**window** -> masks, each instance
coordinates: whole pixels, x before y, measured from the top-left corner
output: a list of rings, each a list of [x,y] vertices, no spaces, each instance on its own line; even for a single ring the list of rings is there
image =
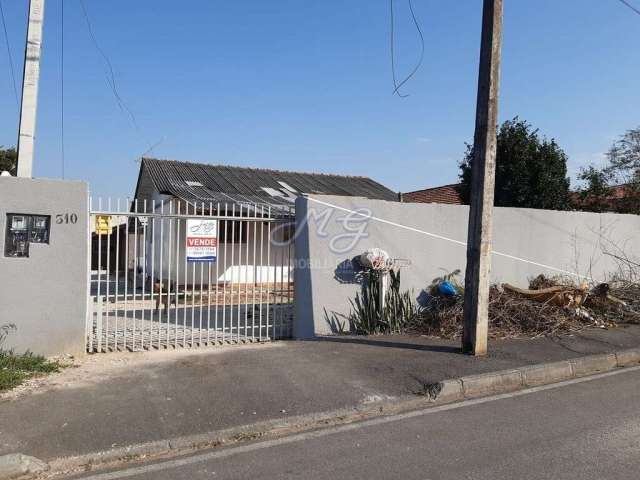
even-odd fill
[[[32,243],[49,243],[50,227],[50,216],[19,214],[7,214],[7,220],[5,240],[5,257],[29,257],[29,245]]]

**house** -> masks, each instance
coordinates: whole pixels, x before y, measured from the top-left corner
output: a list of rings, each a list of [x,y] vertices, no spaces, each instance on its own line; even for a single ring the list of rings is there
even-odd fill
[[[622,184],[608,187],[603,191],[601,195],[594,195],[579,191],[575,191],[570,193],[571,204],[574,209],[579,210],[599,212],[638,213],[638,202],[640,198],[640,192],[636,184]]]
[[[146,277],[154,280],[167,279],[179,285],[193,285],[201,282],[210,283],[258,283],[289,282],[293,257],[292,237],[296,196],[308,194],[320,194],[363,197],[397,202],[398,194],[368,177],[272,170],[142,158],[131,212],[146,223],[136,225],[138,258],[143,253],[145,258],[136,260],[138,272],[142,264]],[[186,251],[188,219],[197,221],[198,217],[217,219],[215,237],[215,260],[202,263],[189,259]]]
[[[435,203],[460,205],[464,204],[458,189],[461,184],[451,184],[442,186],[430,188],[404,193],[402,195],[402,201],[409,203]]]
[[[292,208],[297,196],[308,194],[319,194],[349,196],[357,196],[373,199],[397,201],[399,195],[383,185],[367,177],[309,173],[217,165],[148,158],[142,158],[134,199],[138,201],[140,209],[145,201],[148,209],[154,201],[173,199],[192,204],[199,203],[227,204],[229,209],[233,204],[237,206],[254,204],[268,206],[279,210]]]

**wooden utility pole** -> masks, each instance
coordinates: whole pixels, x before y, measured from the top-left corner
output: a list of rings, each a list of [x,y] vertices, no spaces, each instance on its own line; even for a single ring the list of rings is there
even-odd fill
[[[38,92],[43,23],[44,19],[44,0],[30,0],[27,35],[27,41],[25,51],[22,92],[18,145],[17,176],[31,178],[32,172]]]
[[[503,10],[503,0],[483,0],[483,13],[474,146],[468,235],[464,301],[463,352],[484,356],[487,352],[489,287],[491,260],[492,217],[493,213],[495,177],[496,138]]]

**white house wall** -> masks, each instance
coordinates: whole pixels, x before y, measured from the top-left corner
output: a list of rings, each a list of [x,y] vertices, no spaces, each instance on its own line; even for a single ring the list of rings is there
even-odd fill
[[[245,243],[232,243],[230,238],[224,243],[218,244],[217,261],[209,263],[186,262],[186,219],[160,218],[150,218],[146,234],[147,238],[146,242],[147,246],[145,254],[146,275],[156,281],[169,279],[179,285],[196,285],[221,282],[234,283],[287,283],[293,280],[293,257],[294,249],[292,243],[283,245],[281,223],[256,221],[243,221],[242,229],[248,228]],[[166,215],[171,209],[175,212],[175,208],[166,203],[163,208]],[[224,220],[218,220],[218,231],[222,229]],[[160,213],[160,207],[156,207],[156,212]]]

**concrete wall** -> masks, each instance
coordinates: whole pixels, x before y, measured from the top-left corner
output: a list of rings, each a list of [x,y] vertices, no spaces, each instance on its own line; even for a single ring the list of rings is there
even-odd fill
[[[402,289],[413,289],[416,297],[433,279],[456,269],[464,271],[466,262],[466,246],[428,235],[424,232],[466,243],[468,206],[432,204],[412,204],[369,200],[350,197],[312,196],[298,199],[296,204],[297,220],[295,290],[296,312],[294,334],[301,338],[333,332],[325,313],[347,314],[350,310],[349,299],[353,299],[361,287],[352,276],[351,259],[372,247],[380,247],[407,266],[402,267]],[[496,208],[494,220],[494,251],[575,273],[592,277],[597,281],[603,280],[619,267],[611,257],[603,254],[603,249],[612,250],[619,248],[636,258],[640,257],[640,216],[505,208]],[[528,286],[528,279],[542,273],[553,275],[559,273],[540,266],[493,254],[492,281]]]
[[[86,183],[9,177],[0,177],[0,325],[14,323],[18,330],[7,338],[4,348],[14,348],[19,352],[27,350],[46,355],[66,353],[79,354],[85,351],[85,328],[87,304],[88,246],[88,229],[87,208],[88,188]],[[7,213],[50,215],[50,244],[30,244],[29,258],[9,258],[4,255]],[[77,219],[75,223],[65,221],[65,214],[75,214]],[[62,215],[62,223],[56,223],[56,215]]]

